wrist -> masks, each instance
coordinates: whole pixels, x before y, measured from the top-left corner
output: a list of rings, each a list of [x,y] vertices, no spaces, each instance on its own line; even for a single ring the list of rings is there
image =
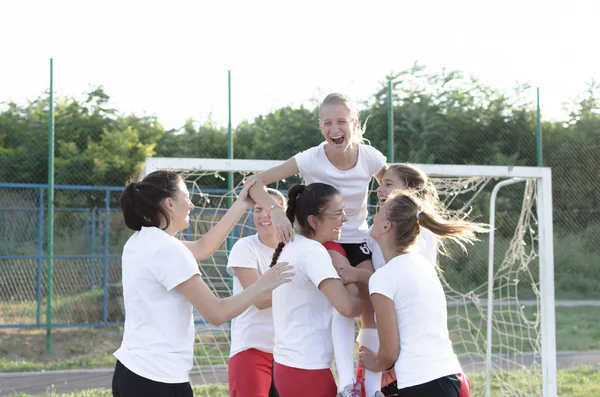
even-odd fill
[[[270,217],[272,211],[278,209],[280,209],[285,215],[285,212],[282,207],[281,205],[277,204],[273,204],[267,208],[267,212]]]

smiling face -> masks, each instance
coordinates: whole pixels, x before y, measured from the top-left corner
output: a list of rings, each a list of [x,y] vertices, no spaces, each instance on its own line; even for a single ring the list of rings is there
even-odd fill
[[[271,219],[269,211],[258,204],[255,204],[253,211],[253,219],[258,233],[260,237],[267,237],[277,232],[272,226]],[[270,194],[270,195],[281,207],[285,209],[285,204],[282,199],[280,195]]]
[[[328,241],[334,241],[340,238],[342,226],[348,219],[346,216],[344,208],[344,203],[341,195],[335,194],[327,203],[320,216],[319,217],[311,215],[309,218],[309,222],[314,232],[313,239],[322,243]]]
[[[380,204],[384,204],[390,194],[395,190],[401,190],[406,188],[404,181],[403,181],[393,169],[388,169],[385,173],[383,177],[380,185],[376,191]]]
[[[388,232],[391,227],[391,223],[387,220],[386,215],[389,204],[384,202],[379,210],[373,218],[373,222],[370,233],[371,237],[379,243],[384,235]]]
[[[326,142],[330,145],[333,150],[345,151],[348,147],[352,145],[352,135],[359,121],[352,117],[351,111],[343,104],[334,103],[321,106],[321,116],[320,127]]]
[[[187,229],[189,226],[189,213],[194,207],[193,203],[191,202],[188,190],[183,180],[180,179],[177,185],[177,190],[174,197],[169,197],[165,199],[165,207],[168,212],[171,219],[171,224],[170,229],[172,229],[176,232]]]

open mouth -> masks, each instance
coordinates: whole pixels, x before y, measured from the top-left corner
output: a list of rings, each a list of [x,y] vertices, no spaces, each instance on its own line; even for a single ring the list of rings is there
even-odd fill
[[[345,140],[344,136],[343,135],[341,136],[331,137],[332,142],[337,145],[343,144]]]
[[[265,227],[269,227],[273,224],[270,222],[263,222],[259,224],[261,225],[259,226]]]
[[[380,199],[379,200],[380,204],[384,204],[387,198],[387,196],[382,196],[378,198]]]

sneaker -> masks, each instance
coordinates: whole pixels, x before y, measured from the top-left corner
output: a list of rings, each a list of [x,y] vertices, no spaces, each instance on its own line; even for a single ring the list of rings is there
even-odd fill
[[[337,397],[362,397],[362,390],[363,386],[362,381],[352,384],[346,385],[343,390],[339,392],[336,396]]]

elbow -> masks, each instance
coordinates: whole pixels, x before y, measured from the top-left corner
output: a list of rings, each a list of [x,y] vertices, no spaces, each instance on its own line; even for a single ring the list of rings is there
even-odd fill
[[[271,301],[260,301],[262,302],[257,302],[254,306],[259,310],[264,310],[272,307],[272,305]]]
[[[355,298],[345,304],[341,307],[337,309],[340,314],[345,317],[352,318],[359,316],[362,312],[363,308],[363,304],[361,300],[357,298]]]
[[[378,355],[379,361],[384,369],[382,370],[386,370],[392,367],[398,359],[399,357],[399,353],[398,351],[394,351],[394,349],[381,349],[381,347],[380,347]]]

